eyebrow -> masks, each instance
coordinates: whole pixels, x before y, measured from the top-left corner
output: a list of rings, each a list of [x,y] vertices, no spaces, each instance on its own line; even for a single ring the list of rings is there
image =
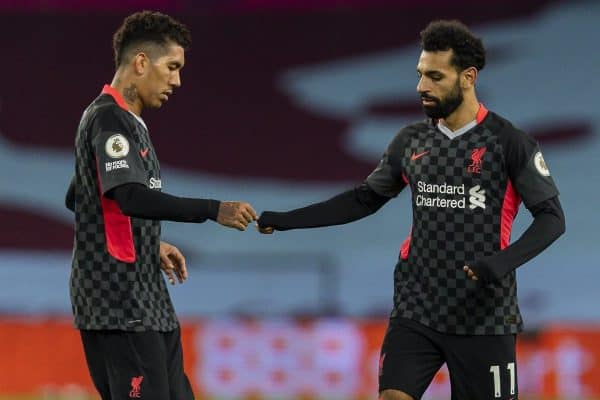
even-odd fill
[[[434,75],[446,76],[445,75],[445,73],[439,70],[428,70],[423,73],[422,71],[417,68],[417,73],[430,77],[431,77]]]

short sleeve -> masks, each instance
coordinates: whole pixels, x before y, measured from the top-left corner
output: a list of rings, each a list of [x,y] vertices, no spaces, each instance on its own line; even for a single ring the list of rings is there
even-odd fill
[[[550,174],[550,171],[545,161],[538,143],[528,135],[521,131],[517,131],[511,134],[506,144],[505,155],[509,176],[517,192],[528,209],[546,200],[553,198],[559,194],[558,190]]]
[[[137,145],[133,138],[134,133],[133,129],[121,115],[119,115],[120,110],[110,110],[103,110],[92,126],[91,136],[92,146],[97,163],[98,175],[101,190],[103,194],[118,186],[128,183],[135,183],[146,184],[146,174]]]
[[[401,159],[404,148],[404,135],[402,130],[394,138],[383,155],[378,165],[366,179],[367,185],[378,194],[387,197],[395,197],[407,186],[402,177],[402,172]]]

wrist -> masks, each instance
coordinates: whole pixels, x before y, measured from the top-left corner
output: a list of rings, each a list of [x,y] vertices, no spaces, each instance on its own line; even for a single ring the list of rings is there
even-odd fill
[[[220,206],[221,202],[217,200],[209,199],[208,202],[208,218],[214,221],[217,221]]]

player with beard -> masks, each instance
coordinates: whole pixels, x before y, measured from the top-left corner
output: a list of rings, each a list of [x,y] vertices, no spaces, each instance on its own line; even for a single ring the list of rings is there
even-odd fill
[[[408,186],[412,193],[413,224],[407,239],[402,244],[394,274],[394,305],[381,352],[379,379],[380,400],[407,400],[420,398],[441,366],[446,363],[450,373],[453,400],[514,399],[518,397],[517,370],[515,354],[516,334],[523,329],[517,301],[515,269],[540,253],[565,231],[565,223],[556,188],[536,141],[496,113],[487,110],[477,99],[475,89],[477,78],[485,63],[485,50],[481,41],[459,21],[437,21],[429,24],[421,33],[422,51],[417,65],[418,83],[417,88],[427,120],[404,127],[393,139],[379,164],[361,185],[325,201],[287,212],[263,212],[258,221],[259,230],[263,233],[300,228],[313,228],[347,223],[371,215]],[[534,217],[533,222],[518,240],[510,243],[511,228],[521,200]]]

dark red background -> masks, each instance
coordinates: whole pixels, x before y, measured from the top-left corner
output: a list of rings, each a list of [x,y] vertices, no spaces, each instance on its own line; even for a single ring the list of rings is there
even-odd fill
[[[276,1],[219,2],[215,7],[193,7],[187,2],[168,3],[188,11],[173,14],[191,27],[194,39],[183,73],[183,86],[162,110],[144,113],[163,164],[225,176],[264,178],[310,182],[357,181],[369,173],[373,166],[346,153],[343,144],[348,121],[322,118],[297,107],[278,89],[278,80],[286,69],[417,44],[419,31],[433,18],[459,18],[470,25],[493,20],[505,21],[535,12],[550,1],[545,0],[476,3],[468,1],[412,3],[408,6],[386,1],[314,2],[287,1],[284,6],[275,6]],[[82,111],[113,76],[111,36],[127,12],[82,15],[74,10],[85,2],[68,2],[75,8],[53,11],[57,2],[47,1],[49,10],[34,13],[21,10],[37,7],[40,1],[1,2],[0,9],[17,8],[22,11],[0,13],[0,47],[2,51],[0,99],[0,132],[16,144],[24,146],[44,146],[72,151],[75,130]],[[0,207],[0,218],[3,222],[0,245],[7,248],[71,248],[71,226],[21,209]],[[369,112],[384,114],[408,114],[420,118],[416,95],[414,103],[373,104]],[[586,125],[548,132],[532,132],[539,137],[554,140],[565,135],[585,133]],[[135,0],[118,4],[125,8],[136,6]],[[104,2],[89,3],[92,8],[100,4],[117,4]]]

